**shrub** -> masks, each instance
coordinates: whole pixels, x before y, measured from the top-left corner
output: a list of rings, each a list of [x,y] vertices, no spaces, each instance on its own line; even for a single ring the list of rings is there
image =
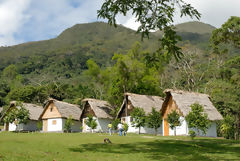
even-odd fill
[[[192,140],[196,137],[196,135],[195,131],[191,130],[190,129],[189,134]]]

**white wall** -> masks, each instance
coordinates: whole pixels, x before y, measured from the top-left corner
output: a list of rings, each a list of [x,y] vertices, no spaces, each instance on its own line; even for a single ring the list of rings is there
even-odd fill
[[[200,131],[200,134],[197,134],[197,130],[195,129],[187,129],[187,134],[189,130],[191,130],[195,131],[198,136],[204,136],[213,137],[217,137],[217,127],[216,122],[211,122],[210,126],[207,131],[206,135]]]
[[[47,131],[52,132],[53,131],[58,132],[63,131],[64,123],[63,119],[61,118],[55,118],[53,119],[48,119],[47,122],[48,123],[47,127]],[[56,124],[54,125],[53,126],[53,121],[56,121]]]
[[[97,128],[92,131],[95,132],[107,132],[108,130],[108,129],[107,125],[114,120],[109,119],[99,118],[93,117],[93,119],[95,119],[97,124]],[[91,132],[91,128],[89,127],[85,124],[85,130],[84,128],[83,132]],[[84,119],[86,119],[85,117]]]
[[[139,128],[137,128],[133,126],[132,125],[131,120],[131,116],[125,116],[127,117],[123,117],[121,118],[122,122],[124,119],[125,123],[127,123],[129,127],[128,126],[128,131],[126,132],[131,133],[137,133],[139,132]],[[148,128],[146,124],[146,127],[141,127],[140,129],[140,133],[155,134],[155,130],[152,128]],[[162,131],[162,126],[160,126],[157,130],[157,134],[163,134]]]
[[[16,126],[14,122],[13,123],[9,123],[9,131],[16,131]]]
[[[181,126],[177,126],[176,129],[176,135],[187,135],[188,133],[188,128],[187,123],[184,117],[180,117]],[[169,134],[170,136],[174,136],[174,129],[171,129],[169,125]]]
[[[74,121],[74,123],[71,128],[72,132],[81,132],[82,131],[81,128],[82,125],[80,121]]]
[[[30,122],[29,120],[27,124],[22,124],[18,125],[17,130],[24,131],[34,131],[38,130],[37,125],[37,121],[30,120]]]
[[[16,127],[15,123],[9,123],[9,131],[17,131],[15,130],[24,131],[34,131],[38,130],[37,127],[37,121],[29,120],[27,124],[20,124],[17,126]],[[5,123],[4,126],[4,130],[6,126],[6,125]]]
[[[189,130],[191,130],[195,131],[198,136],[204,136],[213,137],[217,137],[217,131],[216,122],[211,122],[211,124],[207,131],[206,135],[201,132],[199,133],[201,134],[197,134],[197,130],[195,129],[189,129],[186,121],[184,117],[180,117],[181,123],[182,123],[181,126],[177,126],[176,129],[176,135],[188,135]],[[172,130],[169,126],[169,135],[172,136],[174,135],[174,129]],[[164,131],[164,128],[162,125],[163,129]]]

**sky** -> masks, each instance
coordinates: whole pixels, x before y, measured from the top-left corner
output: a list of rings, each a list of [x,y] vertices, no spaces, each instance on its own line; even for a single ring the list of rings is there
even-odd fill
[[[54,38],[66,29],[76,24],[87,23],[98,21],[105,21],[101,19],[97,19],[97,11],[105,0],[0,0],[0,46],[9,46],[31,41],[44,40]],[[200,21],[210,24],[216,27],[220,27],[230,16],[240,16],[240,0],[184,0],[198,10],[202,15]],[[125,17],[119,15],[116,22],[132,29],[137,29],[138,25],[130,14]],[[174,19],[175,24],[191,21],[191,19],[186,17],[180,19],[177,14]]]

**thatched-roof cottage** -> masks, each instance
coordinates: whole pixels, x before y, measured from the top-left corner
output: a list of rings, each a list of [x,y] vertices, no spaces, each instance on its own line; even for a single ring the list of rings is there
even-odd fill
[[[175,110],[181,115],[181,119],[182,125],[176,128],[176,134],[179,135],[188,135],[188,133],[189,129],[186,121],[184,117],[191,111],[191,107],[190,106],[195,103],[197,103],[203,106],[204,108],[204,112],[208,115],[208,119],[211,121],[211,125],[208,130],[206,136],[211,136],[215,137],[217,136],[216,129],[216,122],[217,120],[221,120],[223,119],[221,115],[213,105],[210,99],[209,95],[200,93],[181,91],[183,90],[177,90],[167,89],[164,91],[166,94],[166,98],[163,105],[162,109],[163,119],[164,119],[163,124],[163,132],[164,136],[174,135],[174,130],[170,129],[167,120],[167,115],[173,111],[174,110]],[[202,135],[204,134],[199,134]]]
[[[43,131],[46,132],[63,132],[66,119],[70,118],[70,117],[74,120],[73,125],[71,128],[71,131],[76,132],[81,131],[81,125],[80,116],[82,112],[79,105],[76,105],[60,101],[54,99],[50,99],[46,104],[44,109],[42,113],[39,118],[39,119],[43,121]]]
[[[122,122],[124,122],[128,124],[129,126],[128,132],[132,132],[137,133],[139,129],[132,126],[132,121],[133,121],[130,115],[130,114],[134,108],[139,107],[137,108],[142,108],[145,112],[147,114],[151,112],[153,107],[158,111],[160,111],[162,107],[163,102],[163,98],[156,96],[142,95],[131,93],[125,93],[124,96],[124,100],[119,111],[117,115],[117,118],[120,118]],[[154,133],[154,129],[153,129],[145,127],[143,128],[141,128],[140,131],[142,133]],[[158,134],[162,134],[162,129],[161,126],[158,130]]]
[[[29,111],[29,119],[30,119],[27,124],[19,124],[17,127],[15,123],[5,123],[4,126],[4,130],[7,131],[17,131],[15,130],[22,131],[34,131],[38,130],[37,124],[38,120],[39,117],[43,110],[43,107],[34,104],[26,103],[22,103],[23,107]],[[20,106],[16,106],[16,101],[12,101],[10,104],[10,105],[6,111],[2,114],[1,120],[4,119],[4,118],[8,112],[9,113],[12,110],[17,108],[18,109],[22,108]]]
[[[106,132],[107,130],[107,126],[113,119],[113,118],[110,114],[110,113],[112,110],[112,108],[110,104],[106,101],[94,99],[88,98],[87,98],[82,101],[83,103],[83,111],[81,117],[82,122],[83,126],[83,132],[89,132],[91,129],[86,125],[86,121],[87,117],[89,114],[93,116],[97,123],[97,128],[93,131],[98,132]]]

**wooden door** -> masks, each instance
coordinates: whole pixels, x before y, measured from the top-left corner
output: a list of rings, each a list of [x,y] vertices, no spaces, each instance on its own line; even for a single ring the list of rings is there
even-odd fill
[[[43,120],[43,131],[46,132],[48,131],[48,120],[46,119],[47,120]]]
[[[164,121],[164,136],[169,136],[169,124],[165,118]]]
[[[9,131],[9,123],[6,123],[5,126],[5,131]]]

